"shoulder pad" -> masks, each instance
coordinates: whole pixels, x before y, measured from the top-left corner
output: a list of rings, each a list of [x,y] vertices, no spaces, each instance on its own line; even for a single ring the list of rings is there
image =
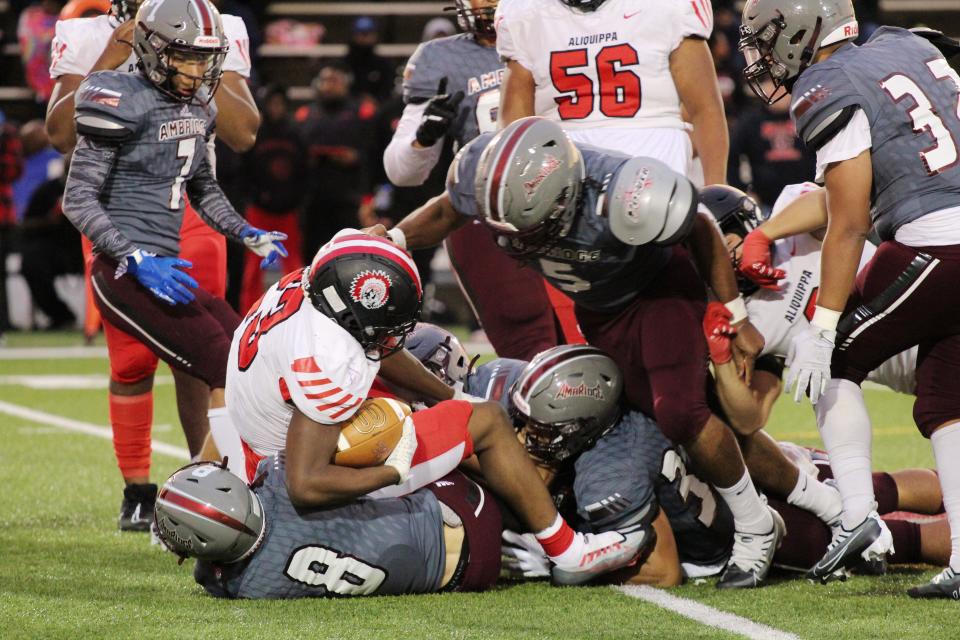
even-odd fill
[[[406,103],[419,104],[427,101],[437,93],[439,84],[445,75],[440,60],[444,54],[442,43],[450,37],[430,40],[420,44],[405,66],[402,85],[403,98]]]
[[[608,219],[612,233],[619,240],[630,245],[641,245],[653,242],[659,245],[669,245],[683,240],[689,232],[696,217],[697,207],[696,191],[690,181],[656,159],[641,157],[635,157],[625,162],[617,171],[602,198],[599,208],[602,215]]]
[[[847,77],[846,73],[838,67],[828,67],[823,69],[809,69],[798,81],[794,88],[795,99],[790,109],[799,137],[809,149],[816,151],[830,140],[847,124],[858,108],[867,108],[867,102]]]
[[[494,133],[485,133],[475,138],[459,150],[449,168],[446,183],[446,189],[455,210],[462,215],[475,216],[479,215],[475,190],[476,177],[481,154],[493,137]]]
[[[137,75],[113,71],[92,73],[78,87],[75,100],[75,119],[78,133],[89,136],[116,140],[126,138],[138,129],[144,115],[137,96],[145,87]]]

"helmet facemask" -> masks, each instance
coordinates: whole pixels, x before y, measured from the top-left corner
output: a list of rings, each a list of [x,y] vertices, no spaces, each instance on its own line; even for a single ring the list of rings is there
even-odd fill
[[[135,17],[140,4],[140,0],[111,0],[111,12],[116,18],[121,23],[134,18]]]
[[[208,93],[202,104],[208,104],[212,99],[222,78],[222,67],[227,47],[223,46],[214,51],[170,43],[164,44],[161,35],[153,34],[152,39],[158,44],[157,51],[159,62],[155,72],[148,73],[148,77],[163,93],[181,102],[190,102],[195,99],[202,86],[207,86]],[[182,93],[177,89],[175,77],[179,75],[193,82],[193,90],[187,94]],[[200,76],[178,70],[178,66],[192,64],[201,65],[204,70]]]
[[[741,25],[740,30],[741,37],[738,46],[739,50],[743,52],[747,65],[743,72],[744,77],[753,92],[768,104],[773,104],[789,94],[797,78],[811,63],[818,50],[822,27],[822,18],[818,16],[812,30],[800,29],[787,41],[781,39],[787,26],[782,14],[778,12],[774,19],[759,28],[746,24]],[[764,85],[769,82],[772,86],[772,90],[768,90]]]
[[[598,439],[617,423],[620,417],[619,412],[610,420],[603,422],[596,418],[586,418],[546,423],[537,421],[526,415],[515,406],[509,411],[515,427],[523,433],[524,446],[528,454],[539,464],[557,470],[584,451],[592,447]]]
[[[475,36],[492,39],[496,39],[496,32],[494,26],[494,17],[496,9],[496,5],[474,8],[469,0],[456,0],[455,6],[445,7],[445,11],[455,11],[460,29],[465,32],[474,34]]]
[[[488,217],[484,218],[498,236],[498,243],[504,251],[516,258],[521,258],[541,254],[547,251],[568,234],[572,226],[579,191],[568,187],[564,189],[556,201],[554,212],[544,220],[537,224],[526,229],[515,231],[504,231],[502,225],[490,222]],[[578,192],[571,197],[571,191]]]
[[[711,211],[724,237],[728,235],[736,235],[740,240],[727,250],[736,275],[739,291],[744,295],[749,295],[755,292],[759,287],[751,280],[740,274],[741,257],[737,256],[746,236],[760,225],[762,221],[762,212],[754,200],[744,193],[732,206],[728,205],[723,211],[713,211],[708,203],[704,203]],[[729,191],[738,191],[727,187],[722,187]],[[705,189],[701,194],[701,200],[704,196]],[[721,187],[706,187],[708,189]]]

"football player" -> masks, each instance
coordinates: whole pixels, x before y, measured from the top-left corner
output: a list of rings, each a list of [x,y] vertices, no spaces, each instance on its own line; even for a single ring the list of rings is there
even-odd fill
[[[499,577],[501,519],[496,499],[457,471],[415,492],[399,498],[379,499],[362,498],[337,508],[303,509],[295,506],[287,491],[285,459],[282,455],[262,460],[253,488],[219,465],[208,461],[187,466],[174,473],[162,487],[156,505],[156,520],[160,538],[170,550],[182,557],[198,558],[193,576],[209,593],[217,597],[263,599],[380,595],[481,590],[491,587]]]
[[[706,41],[713,29],[713,12],[710,0],[665,3],[654,0],[501,0],[496,17],[498,51],[507,62],[500,116],[505,125],[525,116],[540,115],[558,122],[576,142],[590,144],[635,156],[642,155],[656,158],[686,176],[691,159],[691,142],[702,165],[704,184],[725,183],[729,143],[727,126],[711,54]]]
[[[92,73],[77,88],[76,119],[78,138],[63,197],[63,211],[95,247],[91,270],[95,299],[101,314],[116,330],[146,345],[155,355],[183,373],[201,380],[210,390],[211,405],[225,423],[229,419],[222,407],[227,353],[233,328],[240,320],[226,302],[197,287],[197,282],[183,270],[192,264],[178,257],[185,189],[203,219],[221,233],[243,243],[269,263],[285,252],[280,235],[250,227],[233,209],[216,183],[206,145],[213,131],[216,107],[211,98],[221,75],[221,66],[227,47],[217,10],[206,0],[152,0],[140,6],[133,35],[138,64],[138,72],[106,71]],[[152,502],[153,495],[139,495],[128,524],[150,521],[142,506]],[[149,462],[149,431],[146,458]]]
[[[397,224],[409,246],[416,248],[435,244],[469,218],[480,217],[497,235],[500,247],[521,258],[574,300],[578,322],[588,342],[608,352],[626,372],[626,399],[631,405],[653,416],[669,439],[685,446],[698,467],[729,504],[737,522],[738,549],[721,582],[728,587],[755,586],[765,574],[781,531],[778,519],[763,505],[751,482],[733,431],[709,411],[706,396],[706,345],[700,325],[706,305],[705,285],[691,261],[691,254],[717,297],[732,308],[743,354],[737,359],[749,379],[753,356],[762,348],[762,339],[749,322],[721,236],[708,214],[697,214],[696,192],[690,182],[655,159],[630,157],[572,143],[557,123],[535,116],[516,121],[495,135],[484,133],[460,151],[449,171],[447,190]]]
[[[422,43],[406,65],[403,84],[405,107],[392,139],[384,154],[384,166],[389,180],[399,186],[422,185],[433,170],[448,139],[452,139],[456,148],[462,147],[480,133],[496,130],[503,66],[495,47],[496,33],[492,27],[497,0],[457,0],[455,10],[463,33]],[[444,243],[461,286],[495,351],[502,356],[529,359],[542,350],[566,341],[582,341],[568,301],[560,292],[545,284],[541,275],[522,267],[521,263],[496,249],[491,231],[475,220],[450,235]],[[507,295],[513,302],[508,305],[500,304]]]
[[[652,520],[657,542],[649,556],[641,565],[605,576],[606,580],[673,586],[684,578],[716,575],[737,549],[731,513],[716,491],[691,472],[690,459],[683,447],[671,444],[650,419],[638,412],[620,410],[622,375],[609,357],[590,347],[569,346],[551,349],[525,367],[508,394],[528,452],[542,465],[563,511],[575,510],[578,527],[588,531],[627,530]],[[771,504],[787,519],[787,532],[773,559],[777,565],[803,571],[815,563],[832,539],[827,525],[807,511],[774,499]],[[918,469],[873,476],[885,511],[910,510],[927,514],[941,511],[934,473]],[[949,554],[949,530],[943,521],[920,523],[889,519],[898,546],[897,563],[939,562]],[[528,538],[506,531],[504,551],[507,566],[513,573],[533,577],[543,575],[542,557]],[[829,478],[829,469],[821,453],[781,442],[780,447],[799,462],[808,481]]]
[[[744,7],[740,46],[749,62],[744,77],[768,103],[792,91],[791,113],[800,137],[817,152],[817,177],[825,183],[828,223],[821,256],[821,287],[810,327],[792,340],[786,389],[796,386],[818,406],[820,430],[844,501],[844,534],[811,573],[821,579],[858,556],[863,547],[883,534],[873,503],[870,481],[870,425],[858,386],[870,371],[892,356],[919,344],[915,415],[920,432],[931,439],[952,530],[960,532],[960,469],[952,462],[960,453],[960,329],[957,298],[947,295],[960,275],[960,149],[960,79],[934,44],[921,36],[899,28],[881,27],[861,46],[852,45],[859,28],[850,0],[752,0]],[[960,535],[955,535],[950,565],[930,583],[913,594],[946,597],[960,588]],[[863,243],[872,225],[882,241],[875,255],[857,278]],[[761,88],[769,80],[770,93]]]
[[[388,240],[345,229],[320,249],[310,266],[288,274],[272,287],[238,327],[230,348],[226,390],[227,406],[243,442],[250,473],[257,458],[286,452],[286,483],[292,503],[304,508],[328,507],[368,495],[387,497],[402,496],[439,479],[474,454],[490,489],[500,496],[535,536],[554,563],[553,579],[562,585],[586,581],[600,571],[632,562],[644,544],[642,531],[630,537],[611,532],[600,537],[575,534],[557,512],[536,471],[515,438],[507,416],[499,404],[479,401],[447,387],[402,347],[419,314],[422,300],[421,281],[411,256]],[[414,413],[404,424],[403,437],[380,467],[350,468],[332,463],[340,436],[340,424],[354,415],[369,395],[385,395],[374,380],[378,376],[438,405]]]
[[[150,458],[150,436],[153,413],[152,383],[158,359],[147,346],[107,322],[104,326],[111,366],[109,404],[116,456],[126,484],[119,522],[120,530],[147,530],[157,486],[149,482]],[[135,0],[112,0],[110,15],[58,21],[52,47],[50,74],[56,81],[48,108],[46,126],[52,142],[61,152],[69,152],[76,145],[75,108],[76,89],[84,78],[93,71],[106,70],[135,71],[137,60],[132,47],[136,13],[139,2]],[[259,115],[246,84],[250,71],[249,45],[244,23],[237,16],[224,15],[222,20],[229,47],[223,62],[223,75],[216,92],[218,135],[234,151],[242,152],[253,145],[259,122]],[[224,297],[226,282],[226,250],[224,238],[204,223],[188,204],[180,232],[182,237],[181,256],[194,264],[192,273],[202,288],[218,297]],[[208,419],[209,389],[203,382],[173,369],[180,419],[191,455],[198,456],[211,422],[219,433],[227,429],[222,409],[214,409]],[[92,245],[83,237],[88,291],[90,286],[89,269],[92,260]],[[240,460],[239,453],[224,448],[236,462]],[[91,290],[87,303],[96,310]]]

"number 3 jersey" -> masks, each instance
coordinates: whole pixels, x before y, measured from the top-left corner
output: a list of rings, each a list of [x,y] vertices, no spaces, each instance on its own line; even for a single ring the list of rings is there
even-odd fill
[[[301,284],[310,268],[289,273],[268,290],[235,331],[228,361],[225,394],[229,414],[242,440],[259,456],[272,455],[284,450],[288,426],[295,407],[311,420],[324,424],[337,424],[352,416],[366,397],[379,369],[379,362],[368,360],[360,344],[334,321],[316,309],[306,297]]]
[[[266,473],[266,479],[253,489],[262,504],[267,532],[261,545],[247,562],[221,566],[202,561],[196,563],[195,580],[214,596],[252,599],[405,594],[435,591],[439,588],[445,565],[442,512],[438,501],[431,491],[419,491],[401,498],[381,499],[362,499],[338,508],[301,511],[294,508],[287,494],[283,460],[273,457],[262,462],[258,470]]]
[[[683,173],[690,149],[681,117],[678,93],[669,66],[669,56],[685,37],[709,38],[714,21],[710,0],[607,0],[594,12],[580,12],[556,0],[501,0],[497,12],[497,49],[503,58],[515,61],[532,73],[536,84],[534,113],[559,122],[577,140],[637,155],[654,156]],[[674,130],[670,134],[597,132],[587,135],[586,131],[605,128]]]
[[[852,110],[861,109],[869,124],[873,181],[871,199],[873,222],[882,240],[891,240],[900,227],[930,213],[956,207],[960,199],[960,78],[935,47],[926,40],[900,28],[880,27],[863,46],[845,45],[826,60],[810,67],[800,75],[793,88],[791,111],[799,136],[809,145],[818,148],[838,132],[836,123],[845,122]]]

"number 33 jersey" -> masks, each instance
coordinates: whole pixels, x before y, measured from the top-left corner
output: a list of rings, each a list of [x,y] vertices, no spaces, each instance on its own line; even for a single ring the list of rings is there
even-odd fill
[[[183,215],[185,186],[206,162],[206,139],[213,133],[216,109],[212,100],[208,105],[206,87],[201,88],[195,101],[188,103],[179,102],[162,93],[140,73],[103,71],[90,74],[79,86],[76,93],[75,117],[78,133],[94,144],[118,145],[118,154],[100,193],[100,202],[113,224],[134,245],[160,255],[174,256],[179,254],[180,227]],[[72,176],[81,174],[88,168],[77,154],[70,170]],[[77,146],[89,144],[82,139]]]
[[[556,0],[501,0],[497,12],[497,50],[504,59],[515,61],[532,73],[536,84],[535,114],[561,122],[566,130],[603,127],[659,128],[682,128],[679,99],[669,66],[669,56],[685,37],[708,38],[712,30],[713,14],[710,0],[607,0],[594,12],[580,12]]]

